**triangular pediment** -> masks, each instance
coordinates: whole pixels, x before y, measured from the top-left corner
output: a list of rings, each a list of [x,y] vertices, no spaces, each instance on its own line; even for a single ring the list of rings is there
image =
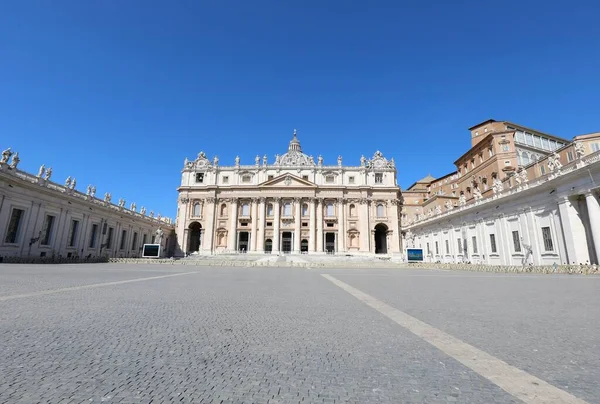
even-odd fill
[[[294,175],[286,173],[277,177],[259,184],[259,187],[266,188],[276,187],[279,188],[317,188],[316,184],[304,179],[298,177]]]

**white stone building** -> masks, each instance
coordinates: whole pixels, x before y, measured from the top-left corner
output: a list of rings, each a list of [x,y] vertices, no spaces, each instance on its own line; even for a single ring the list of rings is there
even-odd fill
[[[267,156],[256,156],[253,164],[243,165],[237,157],[233,166],[221,166],[217,157],[210,161],[202,151],[194,161],[185,161],[180,185],[176,230],[180,254],[207,254],[241,252],[258,253],[309,253],[388,254],[401,253],[398,216],[400,191],[396,181],[396,169],[393,159],[388,160],[378,151],[370,158],[361,157],[359,166],[344,166],[340,155],[335,165],[325,165],[321,156],[315,162],[313,157],[304,154],[295,132],[285,155],[277,155],[273,163],[269,163]]]
[[[172,255],[175,242],[171,220],[167,218],[148,216],[144,207],[138,212],[135,203],[125,208],[125,201],[121,199],[117,205],[113,204],[109,193],[103,199],[95,198],[96,188],[90,185],[84,194],[76,189],[76,179],[69,177],[63,186],[51,181],[52,169],[41,166],[37,176],[18,169],[19,155],[8,149],[2,153],[0,161],[0,258],[6,261],[23,258],[34,259],[66,258],[75,260],[123,257],[139,257],[144,243],[161,243],[163,257]]]
[[[422,248],[426,262],[467,262],[498,265],[597,264],[600,257],[600,206],[599,202],[600,182],[600,134],[580,136],[557,152],[530,164],[517,174],[498,183],[493,195],[469,204],[461,204],[457,207],[450,204],[433,215],[424,217],[403,227],[406,248]]]

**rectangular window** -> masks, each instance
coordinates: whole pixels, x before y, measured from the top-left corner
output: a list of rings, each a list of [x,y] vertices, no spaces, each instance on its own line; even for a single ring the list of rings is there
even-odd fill
[[[439,255],[439,250],[438,241],[435,242],[435,247],[436,255]]]
[[[275,177],[273,175],[268,175],[268,180],[271,180]]]
[[[514,252],[521,252],[521,245],[518,231],[512,231],[513,244]]]
[[[326,215],[327,217],[331,217],[335,216],[335,208],[333,204],[330,203],[326,205]]]
[[[272,225],[272,222],[266,222],[266,227],[272,227],[273,223]]]
[[[477,254],[478,253],[477,244],[476,236],[472,236],[473,253],[473,254]]]
[[[548,138],[542,138],[542,148],[546,150],[548,150],[550,149],[549,140]]]
[[[111,249],[112,247],[113,231],[115,230],[111,227],[109,228],[108,229],[108,234],[106,242],[106,247],[107,249]]]
[[[78,234],[79,221],[72,219],[71,224],[69,232],[69,237],[68,246],[70,247],[74,247],[76,243]]]
[[[142,244],[146,244],[147,239],[147,235],[145,234],[143,234],[142,240]]]
[[[227,176],[223,176],[222,179],[223,184],[228,184],[229,180],[229,177]]]
[[[547,252],[553,251],[553,243],[551,235],[550,227],[542,227],[542,233],[544,244],[545,251],[549,251]]]
[[[515,138],[517,142],[522,143],[524,143],[524,133],[521,131],[517,131],[516,134]]]
[[[9,222],[5,239],[5,243],[17,243],[20,227],[21,222],[24,214],[24,210],[16,208],[12,210],[11,215]]]
[[[335,179],[334,176],[330,175],[325,177],[326,183],[334,183]]]
[[[292,204],[288,202],[283,204],[283,216],[292,216]]]
[[[430,244],[428,243],[426,243],[427,250],[427,254],[430,255],[431,253],[430,248]]]
[[[52,236],[53,225],[55,220],[55,216],[49,215],[47,215],[44,222],[42,232],[42,238],[40,242],[41,245],[47,245],[51,244],[52,238],[51,240]]]
[[[90,240],[88,246],[90,248],[94,248],[96,247],[96,243],[98,231],[98,224],[93,224],[91,230],[90,236]]]
[[[535,147],[540,148],[541,148],[541,139],[538,135],[534,136],[534,143]]]
[[[491,253],[497,253],[497,249],[496,245],[495,234],[490,234],[490,239]]]
[[[241,216],[250,216],[250,205],[246,203],[242,205],[242,209]]]
[[[502,148],[503,152],[510,152],[510,145],[508,144],[503,144]]]
[[[308,180],[308,175],[304,175],[301,177],[305,180]]]
[[[533,135],[530,133],[525,133],[525,138],[527,146],[528,145],[533,146]]]
[[[445,240],[446,254],[447,254],[451,253],[449,251],[449,241],[447,240]]]
[[[546,172],[545,167],[542,163],[540,166],[540,169],[541,175],[545,175]]]
[[[251,181],[251,176],[249,175],[246,175],[242,176],[242,182],[245,183],[250,183]]]
[[[381,173],[376,173],[375,176],[375,182],[376,184],[380,184],[383,183],[383,174]]]
[[[308,227],[308,222],[302,222],[302,227]]]
[[[203,183],[204,177],[204,173],[196,173],[196,182],[199,183]]]
[[[350,184],[354,184],[355,182],[355,178],[354,176],[350,176],[349,178],[349,182]]]
[[[573,153],[572,151],[568,151],[567,153],[567,157],[568,161],[569,162],[573,161]]]
[[[591,143],[590,145],[592,152],[596,152],[600,150],[600,143]]]
[[[136,232],[134,232],[133,236],[132,247],[131,245],[131,250],[136,250],[137,245],[137,241],[138,233]]]
[[[119,249],[121,250],[125,249],[125,244],[127,231],[126,230],[122,230],[121,240]]]

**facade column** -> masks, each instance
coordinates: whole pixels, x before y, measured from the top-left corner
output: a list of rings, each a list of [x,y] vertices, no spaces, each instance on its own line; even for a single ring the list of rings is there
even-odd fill
[[[345,206],[346,200],[343,198],[338,198],[338,212],[339,210],[338,219],[338,242],[337,240],[338,248],[338,252],[346,252],[346,242],[345,219]]]
[[[237,241],[237,222],[238,206],[238,202],[237,198],[233,198],[231,203],[230,222],[230,227],[228,241],[227,246],[228,250],[232,251],[236,251],[237,247],[236,243]]]
[[[280,219],[281,215],[280,208],[280,204],[281,198],[277,197],[273,198],[274,218],[273,228],[274,228],[273,234],[272,247],[272,252],[278,254],[280,249]]]
[[[371,233],[369,229],[369,209],[368,199],[361,199],[359,207],[359,211],[360,243],[360,252],[369,252],[369,240],[371,236]]]
[[[259,216],[257,237],[255,246],[257,252],[264,252],[265,227],[265,197],[259,198],[258,216]]]
[[[533,265],[540,265],[541,261],[540,250],[541,246],[538,240],[536,228],[535,218],[532,210],[529,208],[524,211],[525,220],[525,224],[527,231],[529,239],[529,243],[532,249],[531,254],[532,261]],[[527,254],[526,250],[524,254]]]
[[[214,231],[215,215],[218,203],[216,198],[208,197],[202,205],[203,212],[203,217],[206,217],[205,224],[205,231],[202,237],[203,249],[212,253],[214,250]]]
[[[392,235],[392,245],[391,252],[388,245],[388,253],[397,253],[401,252],[400,247],[400,227],[398,213],[398,200],[394,198],[391,202],[391,209]],[[445,242],[441,236],[441,239],[444,245],[443,248],[440,244],[440,255],[445,256]]]
[[[252,227],[251,231],[250,240],[249,251],[253,252],[257,250],[257,234],[258,212],[258,198],[252,198],[251,203],[251,222]]]
[[[316,205],[317,213],[317,234],[316,241],[317,243],[316,248],[316,252],[320,253],[324,251],[323,244],[323,236],[324,238],[323,231],[323,199],[319,198],[317,201],[317,207]]]
[[[188,239],[188,232],[187,225],[189,198],[183,197],[179,199],[179,205],[177,221],[177,232],[183,239],[178,241],[179,246],[184,254],[187,252],[189,240]]]
[[[315,252],[316,250],[316,208],[315,203],[316,205],[316,198],[310,198],[310,214],[309,233],[310,231],[309,240],[309,252]]]
[[[586,202],[590,224],[591,231],[593,240],[594,249],[596,256],[596,264],[598,264],[600,260],[600,205],[597,198],[591,190],[585,193]],[[590,261],[591,264],[591,258]]]
[[[302,198],[294,198],[295,208],[295,219],[294,238],[293,251],[296,255],[300,253],[301,241],[301,212]]]

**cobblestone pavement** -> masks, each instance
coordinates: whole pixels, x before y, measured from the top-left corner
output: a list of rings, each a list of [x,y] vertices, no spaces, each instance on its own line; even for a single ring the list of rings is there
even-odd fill
[[[291,268],[187,268],[180,266],[96,264],[88,265],[0,265],[0,403],[88,403],[93,402],[148,403],[152,402],[239,403],[518,403],[510,394],[340,289],[319,274],[327,272],[346,283],[589,402],[600,402],[599,344],[600,326],[599,283],[595,278],[461,273],[420,270],[311,270]],[[90,284],[105,284],[91,289],[76,289]],[[64,288],[72,289],[50,294],[41,294]]]

